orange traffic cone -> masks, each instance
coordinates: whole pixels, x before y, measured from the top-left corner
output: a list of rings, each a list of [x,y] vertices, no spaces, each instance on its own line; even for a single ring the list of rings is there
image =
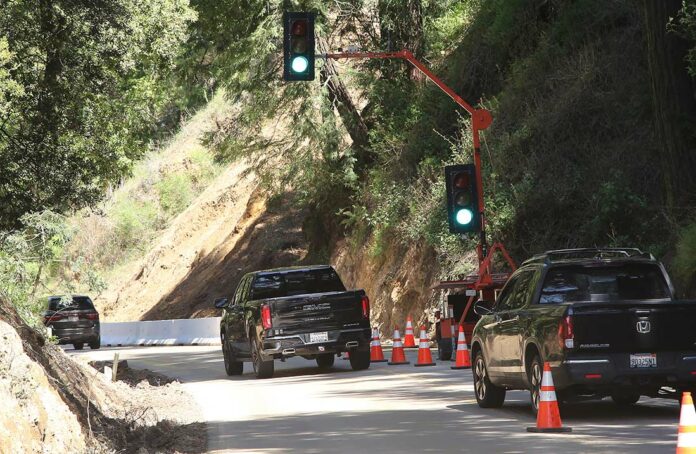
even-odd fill
[[[561,420],[553,382],[550,364],[545,361],[544,366],[538,406],[537,423],[536,427],[527,427],[527,432],[563,433],[572,431],[571,427],[563,427]]]
[[[408,315],[406,324],[405,333],[404,344],[404,348],[416,348],[417,346],[415,342],[413,330],[412,321],[411,315]]]
[[[426,336],[425,328],[426,327],[422,326],[420,331],[419,342],[418,359],[415,367],[432,366],[436,365],[432,359],[430,348],[430,343]]]
[[[471,367],[471,363],[470,354],[466,343],[464,331],[463,326],[459,324],[459,330],[458,335],[456,357],[456,362],[454,366],[451,366],[451,369],[466,369]]]
[[[693,401],[692,396],[690,392],[684,392],[682,398],[680,418],[678,433],[678,438],[676,454],[696,454],[696,412]]]
[[[380,341],[378,329],[374,327],[373,332],[371,346],[370,355],[370,359],[371,363],[380,362],[384,362],[388,361],[384,357],[383,352]]]
[[[392,350],[392,357],[390,362],[388,362],[388,365],[397,365],[410,364],[410,362],[406,360],[404,349],[402,344],[398,327],[395,327]]]

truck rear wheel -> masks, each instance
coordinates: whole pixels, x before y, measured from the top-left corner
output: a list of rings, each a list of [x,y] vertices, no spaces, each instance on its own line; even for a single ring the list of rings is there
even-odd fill
[[[259,351],[258,339],[254,338],[251,342],[251,352],[252,362],[255,374],[257,378],[263,379],[272,377],[274,373],[274,362],[272,359],[268,361],[264,361]]]
[[[370,350],[359,351],[361,350],[356,350],[354,351],[350,351],[350,355],[349,358],[352,369],[355,371],[368,369],[370,365]]]
[[[506,392],[505,388],[496,386],[490,381],[485,364],[484,358],[482,353],[479,349],[475,356],[473,371],[473,378],[475,395],[478,405],[482,408],[500,408],[504,403]]]
[[[243,362],[235,361],[234,357],[229,347],[229,344],[226,339],[224,335],[221,335],[222,349],[223,353],[224,365],[227,376],[243,375]]]
[[[541,392],[541,387],[543,376],[543,367],[539,355],[535,354],[530,364],[528,372],[528,380],[531,385],[530,392],[530,401],[531,399],[533,413],[536,415],[538,411],[539,403]]]
[[[335,355],[332,353],[329,353],[325,354],[317,355],[316,360],[318,367],[323,369],[332,367],[334,364],[335,359]]]

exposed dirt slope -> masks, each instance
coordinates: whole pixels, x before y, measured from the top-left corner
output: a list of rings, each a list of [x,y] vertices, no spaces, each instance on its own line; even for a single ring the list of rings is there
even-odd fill
[[[197,408],[189,396],[176,384],[169,384],[157,389],[144,382],[133,388],[124,383],[111,383],[100,373],[67,357],[59,347],[47,343],[43,336],[25,324],[11,304],[0,298],[0,453],[49,452],[135,452],[141,447],[156,448],[158,452],[201,452],[205,445],[204,425],[193,421],[200,420]]]
[[[41,452],[83,452],[86,446],[81,426],[77,418],[49,383],[47,373],[25,353],[19,334],[8,324],[0,320],[0,400],[2,407],[0,414],[0,453]]]
[[[303,212],[293,207],[294,194],[288,193],[269,204],[263,193],[258,189],[254,174],[244,162],[230,165],[196,200],[192,205],[177,217],[152,248],[135,266],[132,273],[124,281],[112,283],[109,290],[97,300],[97,305],[107,321],[147,320],[198,317],[218,315],[212,306],[213,297],[231,294],[244,273],[258,269],[304,263],[307,256],[307,243],[302,232],[302,226],[305,216]]]
[[[208,188],[164,233],[153,249],[139,262],[129,279],[115,285],[97,302],[108,321],[146,320],[214,316],[220,313],[212,307],[214,297],[231,295],[242,275],[253,270],[293,265],[326,262],[314,249],[326,246],[323,239],[307,238],[303,228],[308,213],[296,207],[293,192],[269,202],[258,187],[250,170],[242,163],[233,165]],[[395,324],[403,325],[406,315],[411,313],[418,324],[426,318],[425,310],[435,308],[437,296],[430,289],[439,274],[434,250],[421,245],[405,246],[392,242],[381,257],[370,257],[366,247],[352,248],[344,240],[327,246],[332,252],[330,262],[337,267],[347,286],[365,289],[372,300],[373,323],[382,327],[386,335]]]
[[[382,257],[370,257],[365,246],[351,250],[346,242],[338,240],[337,224],[321,227],[310,221],[311,229],[305,230],[309,211],[297,208],[296,196],[292,191],[271,200],[260,190],[253,163],[237,161],[228,166],[187,208],[173,220],[143,257],[129,265],[129,271],[112,280],[107,291],[96,300],[97,305],[107,321],[150,320],[212,316],[220,314],[212,305],[214,297],[231,295],[243,274],[260,269],[303,264],[331,263],[337,266],[347,285],[354,288],[365,288],[373,302],[372,308],[374,322],[384,327],[385,334],[395,322],[401,324],[410,312],[418,322],[425,318],[424,309],[436,305],[430,288],[437,275],[437,260],[432,249],[417,245],[406,247],[394,242],[387,247]],[[186,125],[169,146],[172,156],[184,155],[187,148],[201,147],[200,139],[222,117],[215,110],[206,108]],[[261,133],[269,138],[268,143],[275,143],[270,138],[284,134],[286,126],[274,124]],[[263,156],[274,157],[273,145],[268,146]],[[124,184],[125,189],[138,184],[135,178]]]
[[[355,248],[345,241],[341,241],[336,246],[331,258],[346,286],[365,289],[371,300],[372,325],[379,327],[381,334],[387,338],[391,336],[395,325],[399,326],[403,335],[406,317],[411,313],[416,327],[432,318],[432,313],[438,303],[439,294],[434,293],[431,288],[438,280],[438,268],[435,252],[427,246],[417,244],[406,246],[391,242],[380,257],[373,257],[367,252],[367,246]]]
[[[122,282],[112,283],[108,291],[98,299],[97,304],[107,320],[114,321],[135,320],[143,318],[164,296],[172,292],[195,266],[228,239],[245,214],[252,193],[256,186],[253,174],[246,174],[247,168],[244,164],[237,164],[230,167],[219,177],[195,200],[193,204],[177,217],[169,228],[165,230],[155,245],[135,266],[132,273]],[[171,314],[166,314],[164,318],[180,318],[190,314],[173,307]]]
[[[157,300],[151,299],[156,303],[143,315],[142,319],[158,319],[215,316],[220,312],[211,305],[216,296],[228,296],[232,294],[243,274],[254,270],[309,263],[308,246],[302,231],[304,213],[291,205],[293,194],[288,194],[269,205],[264,197],[258,190],[250,195],[244,214],[235,223],[233,219],[222,220],[225,228],[218,231],[216,237],[212,239],[218,244],[199,254],[175,286],[162,292]],[[150,287],[154,296],[158,293],[158,287]]]

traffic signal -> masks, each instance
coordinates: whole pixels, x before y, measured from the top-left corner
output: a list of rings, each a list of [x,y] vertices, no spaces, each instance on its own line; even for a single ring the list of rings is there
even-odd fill
[[[315,38],[314,33],[315,13],[307,12],[285,12],[283,17],[284,31],[284,70],[283,77],[285,81],[309,81],[314,80],[315,66]]]
[[[479,209],[476,174],[475,166],[471,164],[465,164],[461,165],[453,165],[445,167],[445,175],[447,198],[447,203],[449,230],[453,233],[458,233],[479,232],[481,229],[481,219]]]

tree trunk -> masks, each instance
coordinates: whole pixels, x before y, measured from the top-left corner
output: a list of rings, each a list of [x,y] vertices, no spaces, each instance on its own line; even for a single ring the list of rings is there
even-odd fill
[[[53,140],[57,140],[56,99],[60,91],[59,79],[63,71],[63,67],[61,51],[65,32],[65,19],[54,14],[52,0],[41,0],[39,4],[40,12],[40,26],[46,46],[45,51],[45,65],[42,78],[38,88],[39,93],[37,110],[41,120],[39,135],[44,136],[49,135]]]
[[[417,59],[422,58],[424,51],[423,12],[421,0],[408,0],[404,2],[391,0],[380,0],[378,6],[382,44],[385,49],[396,51],[406,49],[412,52]],[[404,69],[411,80],[424,80],[422,73],[410,65],[405,65]],[[404,64],[398,62],[394,64]]]
[[[30,299],[29,299],[32,304],[36,301],[35,300],[36,293],[41,282],[41,277],[43,270],[44,265],[43,260],[39,265],[32,287],[32,290],[30,295]]]
[[[353,142],[353,148],[356,159],[356,170],[363,169],[372,162],[373,158],[369,148],[369,131],[367,126],[356,106],[353,102],[352,98],[345,85],[340,78],[335,62],[330,59],[326,59],[320,73],[321,82],[327,86],[329,93],[329,99],[336,108]],[[323,37],[318,37],[317,41],[319,53],[328,53],[328,45],[326,41]]]
[[[676,17],[682,6],[681,0],[643,0],[647,49],[649,63],[657,140],[661,147],[659,156],[663,183],[663,198],[670,212],[679,216],[675,209],[693,202],[696,198],[696,161],[694,129],[696,116],[696,100],[694,96],[694,82],[688,73],[685,60],[690,44],[675,33],[667,31],[667,24],[670,19]]]

